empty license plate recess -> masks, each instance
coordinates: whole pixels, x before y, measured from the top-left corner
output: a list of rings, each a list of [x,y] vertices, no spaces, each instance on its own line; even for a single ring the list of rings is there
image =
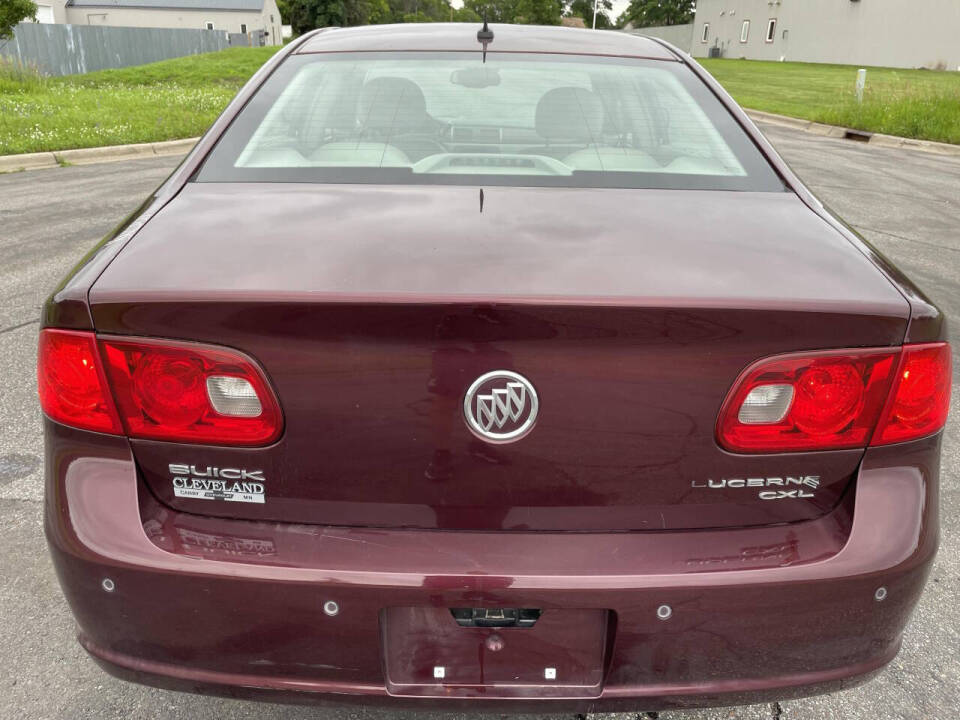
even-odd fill
[[[532,627],[462,627],[447,608],[397,607],[384,610],[381,615],[382,644],[387,690],[394,695],[419,696],[551,697],[580,698],[598,697],[601,693],[608,632],[608,611],[592,609],[545,609]]]

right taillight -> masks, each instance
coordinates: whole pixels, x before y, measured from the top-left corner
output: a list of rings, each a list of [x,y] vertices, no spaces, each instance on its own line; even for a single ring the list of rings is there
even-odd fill
[[[889,401],[872,440],[872,445],[883,445],[901,442],[926,436],[937,432],[944,427],[949,412],[952,374],[951,369],[951,348],[946,342],[937,344],[905,346]]]
[[[740,453],[766,453],[854,448],[907,441],[935,433],[943,427],[949,407],[950,381],[950,348],[945,342],[927,345],[911,345],[896,349],[876,349],[796,353],[767,359],[754,364],[741,375],[722,406],[717,425],[717,440],[722,447]]]

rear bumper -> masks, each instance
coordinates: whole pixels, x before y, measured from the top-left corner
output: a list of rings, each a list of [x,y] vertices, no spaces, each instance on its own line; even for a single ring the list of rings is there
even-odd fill
[[[904,627],[921,592],[937,545],[937,482],[940,437],[868,452],[852,495],[834,513],[819,520],[771,528],[645,534],[481,533],[354,529],[225,520],[186,515],[159,505],[139,484],[126,441],[69,430],[47,422],[47,534],[60,582],[76,616],[82,644],[108,671],[129,679],[170,688],[294,702],[355,701],[415,706],[570,710],[577,712],[747,703],[836,690],[869,678],[896,655]],[[506,688],[435,683],[409,694],[390,682],[381,651],[383,612],[387,607],[471,607],[604,608],[610,618],[601,684],[564,692],[544,680]],[[330,618],[321,610],[327,600],[338,602],[341,612]],[[667,621],[656,617],[661,604],[673,609]],[[115,583],[112,593],[101,588],[104,577]],[[887,590],[882,602],[874,598],[879,586]],[[423,662],[431,663],[428,637]]]
[[[258,675],[244,675],[186,668],[180,665],[151,662],[102,649],[81,635],[80,642],[102,669],[120,679],[170,690],[245,699],[296,704],[358,704],[414,709],[442,709],[449,710],[587,713],[729,706],[778,701],[838,691],[856,686],[872,679],[897,655],[899,643],[869,662],[833,670],[785,676],[771,676],[764,680],[709,681],[686,685],[626,685],[609,688],[598,698],[540,698],[532,693],[526,697],[503,698],[477,694],[473,697],[441,696],[425,698],[390,694],[382,685],[313,681]]]

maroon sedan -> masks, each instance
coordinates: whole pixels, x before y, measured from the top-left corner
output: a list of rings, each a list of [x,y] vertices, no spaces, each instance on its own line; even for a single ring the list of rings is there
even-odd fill
[[[111,674],[164,687],[296,701],[335,699],[420,706],[588,711],[745,703],[829,691],[868,679],[894,657],[937,550],[939,460],[950,391],[950,354],[943,315],[903,274],[814,199],[725,92],[686,55],[661,42],[624,34],[560,28],[409,25],[316,31],[291,44],[258,72],[173,175],[63,282],[45,306],[39,351],[39,392],[46,419],[46,527],[54,563],[86,650]]]

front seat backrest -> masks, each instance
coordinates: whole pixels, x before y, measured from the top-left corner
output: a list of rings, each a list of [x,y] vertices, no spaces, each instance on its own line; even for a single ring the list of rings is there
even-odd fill
[[[604,112],[601,100],[592,91],[576,87],[559,87],[546,92],[538,102],[535,115],[535,127],[537,134],[549,142],[576,143],[590,144],[597,141],[602,131]]]
[[[360,124],[363,129],[379,135],[390,135],[421,132],[429,132],[431,123],[426,108],[425,98],[419,86],[407,79],[395,77],[379,77],[365,82],[360,96],[359,109]]]

